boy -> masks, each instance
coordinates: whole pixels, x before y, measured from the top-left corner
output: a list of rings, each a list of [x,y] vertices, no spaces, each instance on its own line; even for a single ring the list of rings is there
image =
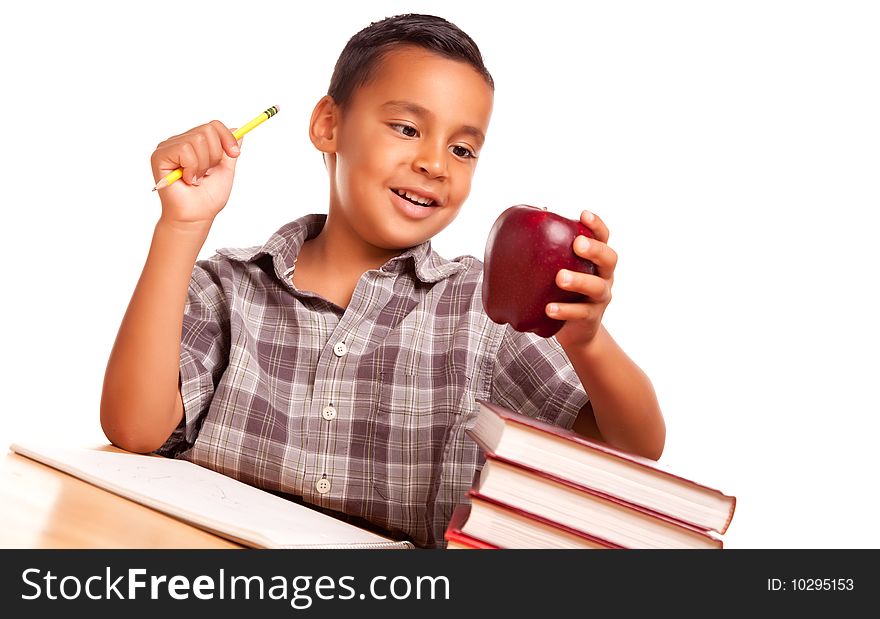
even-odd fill
[[[480,451],[464,433],[481,397],[655,459],[662,451],[666,430],[650,381],[600,326],[609,297],[617,255],[606,245],[608,231],[599,218],[584,212],[581,219],[597,236],[586,246],[581,236],[573,249],[598,265],[598,275],[558,273],[558,285],[587,294],[589,302],[548,307],[548,314],[567,322],[554,338],[546,339],[491,322],[483,311],[481,293],[482,263],[470,255],[447,261],[431,250],[430,239],[454,220],[467,196],[491,114],[495,86],[475,43],[454,25],[433,16],[403,15],[372,24],[349,40],[335,67],[328,94],[317,103],[310,121],[310,140],[323,154],[330,181],[329,214],[304,216],[278,230],[261,248],[219,250],[211,259],[195,262],[215,216],[227,203],[240,146],[226,127],[217,120],[161,142],[151,159],[155,180],[181,166],[184,178],[161,191],[162,211],[145,265],[108,362],[101,405],[102,426],[109,440],[124,449],[184,458],[260,487],[427,547],[444,547],[443,532],[453,507],[462,501],[480,463]]]

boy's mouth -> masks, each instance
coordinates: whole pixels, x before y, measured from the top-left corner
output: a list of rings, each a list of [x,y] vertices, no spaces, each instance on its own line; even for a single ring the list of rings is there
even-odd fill
[[[436,205],[434,200],[406,190],[392,188],[391,190],[404,199],[418,206],[425,207],[432,207]]]

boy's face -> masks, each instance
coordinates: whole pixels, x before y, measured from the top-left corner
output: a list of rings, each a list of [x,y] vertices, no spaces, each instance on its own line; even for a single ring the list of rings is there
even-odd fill
[[[468,64],[448,59],[420,48],[408,46],[392,50],[380,62],[373,80],[356,90],[345,110],[338,116],[334,154],[330,155],[331,187],[331,208],[342,215],[363,240],[377,247],[397,250],[419,244],[432,237],[452,222],[469,194],[477,160],[487,131],[493,104],[493,92],[482,76]],[[401,192],[407,192],[417,201],[434,200],[430,206],[413,205]]]

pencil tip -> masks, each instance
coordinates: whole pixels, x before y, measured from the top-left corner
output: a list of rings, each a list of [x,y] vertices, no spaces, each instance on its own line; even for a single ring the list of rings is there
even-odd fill
[[[154,186],[151,191],[155,192],[157,189],[158,188]]]

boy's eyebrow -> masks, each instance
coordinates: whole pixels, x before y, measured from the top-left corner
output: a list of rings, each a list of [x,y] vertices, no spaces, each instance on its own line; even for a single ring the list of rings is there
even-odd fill
[[[419,116],[431,118],[435,116],[433,112],[422,106],[410,101],[402,100],[391,100],[386,102],[381,106],[384,108],[392,108],[402,110],[413,114]],[[485,140],[485,135],[481,130],[473,126],[465,125],[460,128],[461,131],[472,136],[482,145]]]

